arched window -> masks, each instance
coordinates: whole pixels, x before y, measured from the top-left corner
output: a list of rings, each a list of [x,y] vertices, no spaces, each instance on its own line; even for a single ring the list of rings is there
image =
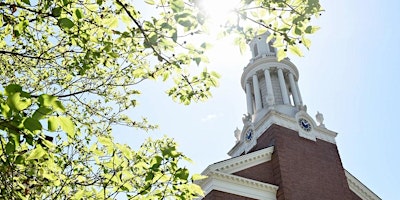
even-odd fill
[[[269,41],[268,44],[269,48],[271,53],[275,53],[275,48],[271,45],[273,45],[271,41]]]
[[[259,56],[258,55],[258,49],[257,44],[254,44],[253,51],[254,56],[253,57]]]

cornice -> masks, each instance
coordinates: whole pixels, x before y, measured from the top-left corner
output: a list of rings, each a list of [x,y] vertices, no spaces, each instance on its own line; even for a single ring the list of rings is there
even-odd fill
[[[275,110],[268,110],[264,116],[253,124],[254,130],[254,139],[250,142],[240,141],[236,143],[234,147],[227,154],[233,157],[241,155],[244,151],[246,153],[254,147],[258,138],[273,124],[281,126],[300,133],[301,129],[298,125],[297,119],[296,117],[302,116],[308,118],[313,125],[312,135],[309,138],[313,140],[317,139],[325,141],[336,145],[335,137],[337,136],[337,133],[327,129],[323,127],[318,126],[310,116],[304,111],[300,111],[293,117],[287,115],[279,112]],[[305,137],[300,134],[298,135]]]
[[[350,189],[351,190],[358,196],[363,200],[381,200],[381,198],[380,198],[362,183],[356,178],[346,170],[345,171],[345,176],[347,177],[347,181]]]
[[[278,189],[278,186],[249,179],[234,175],[215,171],[211,171],[207,174],[207,178],[201,182],[197,183],[201,186],[204,191],[206,195],[212,191],[212,190],[216,190],[232,194],[234,194],[250,198],[265,200],[276,200],[276,193]]]
[[[270,161],[274,148],[273,146],[254,152],[240,156],[229,159],[213,164],[209,166],[204,170],[202,174],[206,174],[211,171],[217,171],[227,173],[234,173],[254,166],[262,163]]]
[[[244,70],[241,77],[241,84],[243,89],[245,90],[245,82],[249,77],[249,75],[251,75],[260,70],[264,70],[268,68],[280,68],[285,69],[289,71],[294,74],[295,80],[299,80],[299,73],[297,67],[288,59],[283,59],[282,61],[278,62],[276,57],[274,56],[264,55],[259,58],[253,60],[242,70]]]

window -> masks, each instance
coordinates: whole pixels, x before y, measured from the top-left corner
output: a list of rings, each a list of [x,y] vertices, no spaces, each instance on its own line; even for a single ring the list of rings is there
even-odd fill
[[[253,52],[254,56],[253,57],[259,56],[258,55],[258,48],[256,43],[253,48]]]
[[[275,53],[275,48],[271,45],[273,45],[271,41],[269,41],[268,45],[271,53]]]

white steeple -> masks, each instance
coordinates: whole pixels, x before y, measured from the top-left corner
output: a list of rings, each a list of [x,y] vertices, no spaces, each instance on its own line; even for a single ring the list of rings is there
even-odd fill
[[[264,34],[257,36],[249,43],[252,53],[252,58],[249,63],[244,69],[241,80],[242,87],[245,90],[247,102],[247,111],[252,117],[253,122],[260,120],[270,109],[293,117],[303,106],[300,93],[297,83],[299,75],[296,67],[289,59],[285,59],[280,62],[277,62],[276,53],[276,49],[272,46],[272,42],[267,43],[266,40],[270,33],[266,32]]]
[[[264,33],[264,34],[256,36],[249,44],[250,48],[251,48],[253,60],[255,58],[261,57],[262,55],[275,56],[276,54],[276,48],[272,46],[272,41],[270,41],[267,45],[266,43],[267,37],[271,34],[268,32]]]
[[[257,146],[258,142],[264,142],[258,139],[262,135],[274,124],[297,132],[299,136],[312,141],[319,139],[331,143],[335,143],[336,133],[325,128],[322,114],[317,115],[317,120],[320,124],[318,125],[307,112],[306,106],[303,104],[300,91],[298,86],[299,72],[295,65],[287,58],[277,62],[276,49],[271,46],[272,42],[267,43],[266,41],[270,33],[269,32],[257,36],[249,43],[252,53],[252,57],[249,63],[244,69],[241,79],[241,84],[246,94],[247,106],[247,114],[242,118],[243,122],[243,126],[242,130],[236,130],[235,135],[237,140],[235,145],[228,153],[231,157],[239,156],[247,153]]]

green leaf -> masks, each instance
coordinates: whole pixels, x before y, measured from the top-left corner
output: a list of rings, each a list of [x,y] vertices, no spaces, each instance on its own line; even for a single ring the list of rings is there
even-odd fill
[[[130,150],[129,146],[125,145],[117,144],[116,145],[121,152],[128,160],[132,160],[133,159],[131,150]]]
[[[63,2],[64,7],[65,6],[69,4],[70,3],[69,0],[62,0]]]
[[[75,134],[75,126],[71,119],[69,117],[61,116],[59,117],[57,118],[59,118],[59,122],[61,126],[61,129],[66,132],[69,137],[73,138]]]
[[[153,180],[154,176],[154,173],[150,171],[151,172],[147,173],[147,175],[145,177],[145,181],[149,181]]]
[[[54,175],[55,174],[50,174],[45,172],[44,174],[43,172],[43,177],[49,180],[50,181],[54,181],[58,179],[59,178]]]
[[[201,44],[201,47],[206,50],[211,48],[212,46],[212,44],[204,42],[204,43]]]
[[[289,46],[289,50],[293,53],[301,57],[303,56],[303,55],[299,47],[297,46]]]
[[[100,136],[99,135],[98,140],[102,145],[106,146],[110,147],[108,146],[113,146],[112,140],[110,138],[102,136]]]
[[[55,17],[59,17],[61,15],[62,9],[61,7],[56,7],[52,9],[52,15]]]
[[[31,99],[21,99],[21,93],[17,92],[8,97],[7,102],[10,107],[16,109],[18,111],[24,110],[25,109],[30,106],[32,102]]]
[[[24,157],[20,155],[18,155],[15,159],[15,163],[18,164],[22,164],[24,161]]]
[[[43,95],[40,95],[38,99],[41,106],[50,107],[54,104],[53,103],[57,100],[57,97],[45,94],[41,94]]]
[[[59,128],[60,124],[59,118],[54,116],[50,116],[52,117],[49,117],[48,122],[48,127],[49,131],[55,131]]]
[[[81,10],[78,8],[75,10],[75,14],[78,19],[79,19],[83,18],[83,14]]]
[[[170,74],[168,73],[170,72],[164,72],[163,75],[163,81],[166,81],[168,78]]]
[[[195,184],[190,184],[189,187],[190,191],[200,196],[204,196],[204,192],[200,186]]]
[[[196,63],[198,67],[201,61],[201,58],[197,57],[198,58],[194,58],[195,63],[196,61]]]
[[[82,189],[77,192],[75,194],[72,199],[82,199],[83,195],[84,197],[85,191],[86,190]]]
[[[220,78],[221,77],[217,72],[213,71],[211,71],[210,75],[216,78]]]
[[[6,118],[9,118],[11,116],[10,107],[6,104],[0,104],[0,107],[2,115]]]
[[[119,25],[118,24],[119,21],[117,17],[113,17],[113,18],[108,19],[105,24],[111,28],[115,28]]]
[[[11,141],[17,146],[21,145],[20,144],[20,134],[18,133],[9,133],[10,137],[10,141]]]
[[[145,4],[146,3],[150,5],[154,5],[155,4],[154,0],[145,0]]]
[[[56,110],[58,110],[64,112],[65,112],[65,108],[62,104],[61,101],[57,100],[57,97],[45,94],[43,94],[39,96],[39,102],[42,108],[43,107],[50,107]]]
[[[41,142],[46,146],[46,147],[51,148],[55,147],[55,144],[45,139]]]
[[[320,29],[320,27],[314,26],[308,26],[305,30],[306,33],[310,34],[314,33]]]
[[[176,177],[180,178],[181,180],[185,180],[189,177],[189,173],[188,169],[184,168],[179,168],[181,169],[178,169],[176,173]]]
[[[29,0],[22,0],[22,2],[26,4],[31,5]]]
[[[34,148],[26,159],[27,160],[38,159],[43,157],[46,153],[46,151],[39,145],[37,145],[35,149]]]
[[[23,123],[25,128],[32,132],[39,130],[42,130],[42,126],[40,122],[36,119],[32,118],[28,117],[30,118],[26,118]]]
[[[283,50],[285,49],[279,48],[277,54],[277,58],[278,62],[282,60],[286,57],[286,52]]]
[[[206,178],[208,177],[200,174],[195,174],[192,176],[192,180],[194,181],[201,180]]]
[[[65,108],[62,104],[61,101],[57,101],[59,100],[55,101],[52,105],[55,110],[59,110],[60,111],[65,112]]]
[[[302,39],[303,46],[304,45],[308,50],[311,45],[311,40],[308,39],[304,37]]]
[[[184,10],[184,1],[182,0],[176,0],[169,2],[172,4],[170,5],[172,10],[175,12],[179,12]]]
[[[39,107],[34,113],[32,116],[32,118],[39,120],[44,118],[53,111],[51,110],[53,109],[50,109],[46,107]]]
[[[238,38],[235,38],[234,43],[236,45],[238,45],[240,50],[241,54],[244,54],[246,51],[247,45],[244,39],[245,38],[240,37],[236,37]]]
[[[11,84],[5,87],[6,95],[8,95],[18,92],[22,92],[22,87],[19,85],[15,84]]]
[[[178,34],[177,36],[177,31],[174,31],[172,37],[173,41],[176,42],[177,42]]]
[[[299,29],[296,25],[296,29],[295,27],[294,32],[295,34],[300,36],[302,33],[301,29]]]
[[[163,160],[162,157],[158,156],[156,156],[152,158],[150,164],[152,170],[157,170],[161,164],[162,160]]]
[[[65,28],[68,29],[73,27],[74,25],[74,24],[70,19],[66,18],[62,18],[58,20],[58,24],[61,28]]]
[[[7,143],[5,149],[6,147],[5,151],[6,149],[5,153],[8,154],[12,154],[15,150],[15,144],[13,142],[9,142]]]

